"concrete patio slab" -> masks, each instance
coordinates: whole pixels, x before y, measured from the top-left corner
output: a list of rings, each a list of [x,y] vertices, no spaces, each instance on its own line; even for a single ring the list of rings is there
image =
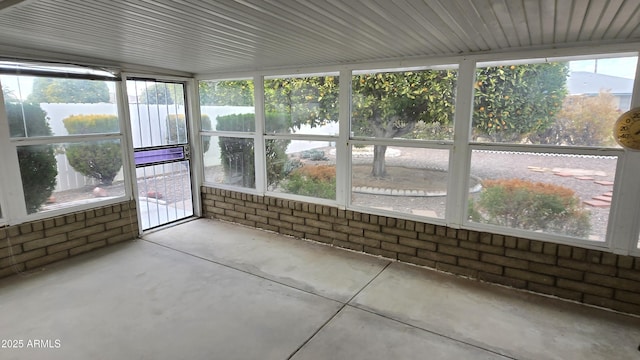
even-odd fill
[[[20,339],[24,341],[23,349],[0,349],[0,358],[5,359],[285,359],[337,312],[342,304],[144,241],[136,241],[115,246],[51,266],[45,271],[26,277],[15,277],[0,283],[0,309],[2,316],[0,339]],[[59,348],[26,348],[27,340],[50,339],[53,345],[59,344]]]
[[[375,314],[347,306],[291,359],[296,360],[311,360],[338,359],[361,360],[381,359],[414,360],[432,359],[447,360],[472,359],[476,360],[489,359],[507,359],[507,358],[491,352],[392,320]]]
[[[144,239],[150,241],[269,279],[303,290],[346,303],[381,271],[390,261],[359,254],[316,243],[307,242],[264,231],[223,222],[204,219],[199,219],[143,235]]]
[[[0,359],[294,359],[501,359],[636,359],[640,337],[640,318],[479,282],[416,267],[221,222],[208,220],[190,222],[148,234],[158,242],[139,240],[112,246],[46,267],[43,271],[20,275],[0,281],[0,340],[22,340],[22,349],[0,348]],[[326,296],[344,299],[349,302],[334,301]],[[171,249],[177,243],[186,250]],[[218,259],[209,260],[199,253]]]
[[[514,358],[523,359],[631,359],[638,357],[638,344],[640,340],[640,319],[594,308],[461,278],[399,263],[393,263],[350,303],[355,306],[449,337]]]

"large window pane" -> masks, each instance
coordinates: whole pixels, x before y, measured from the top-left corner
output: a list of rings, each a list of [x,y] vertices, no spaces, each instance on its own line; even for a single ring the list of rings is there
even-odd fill
[[[125,195],[125,190],[122,172],[122,152],[120,140],[102,140],[97,141],[62,144],[17,146],[17,150],[25,201],[28,213],[40,212],[93,202]]]
[[[359,74],[352,76],[352,100],[351,127],[352,135],[358,137],[419,139],[430,140],[453,140],[453,121],[455,89],[457,74],[455,70],[421,70],[419,71],[384,72]]]
[[[593,156],[474,150],[472,153],[471,168],[472,181],[480,181],[482,185],[481,190],[471,194],[469,202],[469,220],[473,222],[492,224],[511,228],[569,236],[596,241],[605,241],[617,159],[615,156]]]
[[[626,58],[600,59],[574,61],[522,64],[505,64],[478,68],[476,74],[473,120],[473,136],[476,141],[507,143],[522,143],[579,146],[617,147],[612,135],[612,126],[621,113],[629,109],[635,74],[637,57]]]
[[[254,88],[253,81],[249,80],[235,80],[231,81],[199,81],[201,121],[202,130],[225,131],[251,132],[255,131],[255,120],[253,115],[255,111],[254,104]],[[230,119],[218,121],[218,117],[224,117],[226,116],[235,116],[239,119],[234,122]]]
[[[338,135],[338,105],[339,85],[338,76],[331,76],[289,77],[285,78],[267,79],[264,82],[266,133],[271,134],[277,134],[288,133],[314,135]]]
[[[118,108],[115,99],[115,82],[106,81],[35,77],[8,75],[0,75],[10,129],[11,138],[18,138],[44,136],[60,136],[105,133],[119,133]]]
[[[267,172],[268,188],[272,191],[288,193],[306,196],[335,200],[336,192],[335,143],[324,141],[309,141],[274,139],[266,139]]]
[[[209,183],[230,185],[248,188],[255,188],[255,170],[254,147],[254,140],[250,138],[224,137],[209,136],[202,136],[202,141],[204,149],[204,170],[205,181]]]
[[[352,148],[352,187],[351,204],[415,215],[436,218],[444,218],[447,190],[449,151],[445,150],[390,146],[385,149],[379,149],[383,146],[362,145]],[[375,160],[375,151],[384,151],[383,160]],[[373,171],[381,171],[384,176],[374,176]]]
[[[130,96],[130,121],[136,126],[132,126],[132,137],[135,148],[186,143],[188,138],[184,101],[184,86],[180,83],[172,83],[141,80],[128,80],[127,85]]]

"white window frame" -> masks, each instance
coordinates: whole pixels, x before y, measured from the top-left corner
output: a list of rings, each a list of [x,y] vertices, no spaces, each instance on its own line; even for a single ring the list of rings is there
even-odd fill
[[[419,140],[395,138],[381,138],[358,136],[349,136],[348,145],[349,158],[347,159],[349,168],[347,175],[350,183],[352,176],[352,159],[351,154],[353,145],[383,145],[399,147],[403,147],[438,150],[448,150],[449,154],[449,166],[446,201],[445,206],[445,216],[441,218],[422,216],[380,209],[359,205],[353,204],[351,200],[352,196],[352,188],[351,183],[346,189],[346,208],[350,210],[360,211],[382,216],[395,217],[418,221],[423,221],[427,220],[431,223],[438,225],[448,225],[453,216],[450,212],[449,208],[454,208],[449,206],[451,193],[449,189],[453,181],[451,171],[453,153],[455,146],[457,123],[462,121],[457,118],[457,114],[458,102],[457,93],[460,86],[459,82],[460,74],[460,64],[451,62],[442,64],[386,68],[368,69],[363,70],[359,69],[350,71],[349,78],[349,105],[351,106],[351,82],[354,75],[363,74],[368,74],[380,72],[398,72],[432,70],[456,70],[456,86],[454,98],[455,106],[453,117],[454,135],[454,139],[438,140]],[[351,109],[349,106],[347,117],[347,126],[351,127]]]
[[[617,156],[616,173],[614,183],[613,196],[609,214],[606,236],[604,241],[594,241],[555,234],[534,232],[499,226],[471,222],[466,217],[469,194],[465,194],[465,201],[461,207],[462,213],[458,214],[461,228],[478,231],[483,231],[555,243],[572,245],[624,254],[640,253],[638,249],[633,246],[632,234],[635,234],[635,241],[637,245],[639,227],[633,221],[631,226],[626,224],[630,222],[626,215],[636,214],[634,220],[640,218],[640,207],[637,200],[631,204],[626,204],[632,196],[621,195],[623,184],[628,183],[633,177],[638,178],[640,172],[626,170],[622,172],[623,168],[633,169],[629,159],[630,152],[617,148],[607,148],[568,146],[540,145],[525,145],[505,143],[483,143],[471,141],[470,134],[472,121],[472,111],[468,116],[469,133],[467,142],[460,144],[461,150],[467,153],[469,157],[464,164],[456,164],[466,166],[464,178],[467,182],[470,176],[471,154],[473,150],[485,150],[567,154],[613,156]],[[540,62],[545,61],[562,61],[620,57],[627,56],[637,56],[636,79],[634,83],[634,99],[638,97],[640,60],[640,54],[624,52],[600,54],[546,58],[534,57],[500,61],[483,61],[481,65],[477,61],[469,60],[474,65],[472,69],[473,73],[469,74],[472,81],[466,88],[472,91],[460,95],[468,97],[472,108],[474,92],[473,87],[476,68],[481,66],[508,65]],[[632,100],[632,107],[638,104]],[[639,191],[635,199],[640,199]]]
[[[2,153],[0,162],[6,170],[1,178],[3,182],[2,203],[3,217],[0,224],[14,225],[86,210],[93,208],[115,204],[131,199],[131,192],[129,168],[126,154],[127,146],[124,128],[127,121],[123,112],[123,96],[119,84],[120,80],[114,78],[113,82],[115,83],[117,108],[120,129],[118,133],[89,134],[81,135],[26,137],[11,137],[9,129],[7,116],[3,97],[0,107],[0,116],[2,120],[0,127],[0,139]],[[28,214],[27,213],[17,154],[18,146],[41,145],[52,145],[66,143],[74,143],[100,140],[119,140],[123,162],[123,170],[125,195],[113,198],[75,205],[70,203],[58,209]],[[46,78],[47,74],[43,73],[40,77]]]
[[[262,96],[258,97],[258,93],[262,94],[263,90],[261,77],[245,77],[235,78],[197,79],[194,82],[194,86],[198,95],[194,99],[193,104],[195,117],[193,119],[195,125],[193,128],[198,130],[197,138],[201,144],[203,136],[218,137],[229,137],[247,139],[252,139],[254,143],[254,169],[256,177],[255,189],[228,184],[209,182],[204,176],[204,169],[203,154],[200,147],[197,153],[201,159],[199,163],[196,164],[202,180],[202,184],[206,186],[258,195],[264,195],[263,186],[265,177],[258,174],[266,174],[266,170],[262,171],[264,164],[264,151],[258,152],[258,149],[262,149],[264,145],[264,138],[260,135],[263,131],[262,121],[258,120],[264,117],[263,113]],[[214,129],[206,130],[202,129],[201,118],[201,107],[199,93],[199,81],[210,81],[214,82],[225,81],[241,81],[243,80],[251,80],[254,84],[254,103],[255,131],[251,132],[229,131],[218,131]],[[209,146],[218,146],[218,144],[212,144]]]
[[[282,134],[267,134],[264,130],[266,126],[264,111],[265,106],[264,99],[264,81],[270,79],[294,78],[309,77],[334,76],[339,78],[339,94],[338,103],[341,99],[342,83],[341,73],[334,71],[329,72],[325,71],[304,73],[291,73],[275,74],[267,76],[261,76],[260,81],[261,87],[258,93],[258,86],[254,86],[256,99],[261,98],[259,115],[256,113],[256,120],[260,122],[262,138],[264,142],[260,148],[264,153],[260,158],[265,162],[260,170],[264,181],[262,185],[263,193],[269,196],[278,197],[285,199],[318,203],[323,205],[340,206],[339,199],[339,195],[343,190],[339,189],[342,184],[338,183],[338,178],[345,176],[340,174],[342,167],[336,163],[336,199],[329,199],[272,191],[268,190],[267,182],[266,159],[264,154],[266,141],[271,140],[313,141],[332,142],[336,144],[336,150],[338,147],[338,142],[343,129],[339,127],[339,135],[333,135],[293,134],[280,133]],[[340,115],[343,107],[339,105],[338,126],[340,126]],[[256,111],[258,112],[258,105],[256,102]],[[338,153],[335,158],[338,159]]]
[[[340,132],[337,138],[321,138],[335,140],[337,156],[336,202],[328,202],[318,199],[265,191],[264,184],[251,193],[289,199],[333,205],[345,209],[424,222],[451,227],[506,235],[554,243],[573,245],[627,255],[640,255],[638,244],[640,232],[640,187],[636,184],[640,175],[640,153],[616,148],[565,147],[541,145],[530,145],[473,142],[471,138],[476,63],[530,63],[534,59],[546,61],[549,57],[559,61],[630,56],[640,56],[639,51],[627,45],[599,46],[596,51],[589,47],[524,51],[499,54],[485,54],[460,57],[433,58],[345,65],[328,68],[295,69],[288,72],[281,69],[274,75],[293,76],[298,73],[340,72],[340,103],[339,124]],[[502,151],[548,152],[567,154],[603,155],[618,156],[613,195],[606,238],[603,243],[547,233],[541,233],[471,222],[466,219],[471,155],[473,149],[488,149]],[[350,138],[351,82],[343,79],[351,79],[353,72],[392,71],[401,67],[436,68],[447,64],[458,64],[458,72],[454,119],[454,141],[404,140],[360,138]],[[447,188],[446,211],[444,219],[422,217],[409,214],[352,205],[350,201],[351,187],[351,147],[361,143],[441,149],[449,149],[449,180]],[[275,138],[314,140],[318,138],[301,135],[280,136],[256,131],[251,136],[256,143],[256,174],[267,175],[264,163],[264,139]],[[265,75],[274,76],[269,71],[257,73],[235,73],[236,78],[253,76],[255,88],[256,119],[264,120],[263,90],[261,85]],[[640,59],[636,71],[632,103],[632,108],[640,106]],[[244,192],[248,192],[246,188],[231,187],[205,183],[204,185]],[[208,80],[213,76],[203,75],[197,79]]]

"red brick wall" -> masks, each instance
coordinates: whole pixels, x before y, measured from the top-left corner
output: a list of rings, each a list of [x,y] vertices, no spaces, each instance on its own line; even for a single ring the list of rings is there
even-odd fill
[[[581,248],[576,246],[562,245],[483,232],[456,229],[420,222],[342,210],[329,206],[253,195],[232,191],[202,187],[203,213],[205,217],[224,220],[293,236],[312,240],[405,262],[424,266],[485,281],[546,294],[621,311],[640,315],[640,258]]]

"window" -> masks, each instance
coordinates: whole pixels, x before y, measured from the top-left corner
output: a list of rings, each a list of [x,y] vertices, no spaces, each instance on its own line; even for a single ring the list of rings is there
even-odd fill
[[[338,117],[339,77],[333,73],[300,77],[285,77],[269,78],[264,80],[265,120],[265,142],[267,191],[290,194],[336,201],[336,167],[335,144],[338,138]]]
[[[604,243],[606,237],[618,158],[621,154],[612,136],[613,125],[619,115],[629,109],[637,58],[621,58],[519,63],[481,64],[476,71],[472,134],[470,181],[480,181],[481,189],[469,195],[467,221],[534,232],[551,234]],[[600,71],[615,70],[615,74],[597,72],[600,63]],[[618,65],[602,67],[607,62]],[[493,146],[482,146],[491,142]]]
[[[339,85],[339,79],[337,75],[271,78],[264,80],[265,116],[265,134],[291,134],[324,135],[335,136],[339,134],[337,123],[339,109],[338,105]]]
[[[449,154],[453,137],[453,122],[457,71],[450,66],[448,69],[430,69],[422,70],[408,69],[389,72],[355,72],[352,78],[351,137],[353,145],[351,149],[351,205],[409,214],[414,216],[444,219],[447,193]]]
[[[505,64],[486,66],[480,65],[476,73],[473,120],[473,139],[479,142],[550,145],[563,146],[617,147],[611,133],[613,124],[620,114],[629,109],[637,58],[621,58]],[[598,73],[598,62],[601,66],[600,71],[615,70],[615,73]],[[603,68],[603,63],[613,64]]]
[[[84,204],[125,197],[125,178],[123,174],[123,141],[116,99],[116,82],[112,81],[34,76],[0,75],[9,127],[10,144],[16,153],[20,175],[23,199],[27,214],[42,213]],[[12,217],[22,217],[21,213],[14,213]]]
[[[498,151],[481,149],[473,149],[471,159],[471,182],[482,185],[470,194],[469,207],[469,221],[507,227],[517,229],[547,233],[601,242],[605,242],[613,187],[616,170],[617,156],[608,156],[531,152]]]
[[[543,240],[581,244],[596,248],[629,248],[629,229],[609,217],[619,205],[612,191],[623,184],[616,176],[630,177],[621,167],[633,155],[622,150],[612,138],[612,125],[621,113],[630,109],[638,56],[614,55],[588,57],[502,61],[476,63],[471,56],[454,65],[438,65],[433,67],[342,71],[342,80],[350,74],[350,94],[348,106],[339,103],[339,77],[335,74],[272,76],[263,79],[264,108],[254,110],[264,118],[264,123],[256,122],[251,94],[255,89],[250,81],[209,82],[206,96],[226,96],[227,102],[216,100],[219,106],[247,106],[246,111],[233,110],[237,119],[230,125],[208,129],[204,121],[202,135],[212,146],[211,164],[217,161],[217,168],[208,168],[205,177],[208,182],[250,188],[273,196],[340,205],[348,209],[434,222],[459,227]],[[203,100],[203,114],[212,114],[207,107],[215,100]],[[348,124],[339,124],[339,119],[348,119]]]
[[[336,196],[336,153],[334,144],[330,141],[318,141],[275,139],[266,139],[266,154],[267,178],[268,190],[276,192],[285,193],[335,200]]]
[[[445,140],[453,140],[453,121],[454,101],[457,75],[454,69],[445,70],[421,70],[367,73],[356,72],[352,79],[352,99],[351,126],[352,136],[356,138],[396,139]]]
[[[254,139],[250,138],[223,136],[214,136],[204,135],[201,140],[204,145],[205,161],[205,181],[217,184],[223,184],[248,188],[255,188],[255,167],[254,150],[255,148]],[[209,143],[209,149],[206,148]]]
[[[255,138],[256,124],[254,102],[254,85],[252,80],[231,80],[227,81],[199,81],[202,140],[205,182],[230,186],[255,189],[256,185],[255,166]]]
[[[355,145],[352,149],[351,182],[352,188],[351,205],[397,212],[423,217],[438,218],[444,219],[448,181],[448,172],[449,150],[412,147],[390,146],[385,150],[384,177],[375,177],[371,175],[376,166],[374,159],[375,145]]]

